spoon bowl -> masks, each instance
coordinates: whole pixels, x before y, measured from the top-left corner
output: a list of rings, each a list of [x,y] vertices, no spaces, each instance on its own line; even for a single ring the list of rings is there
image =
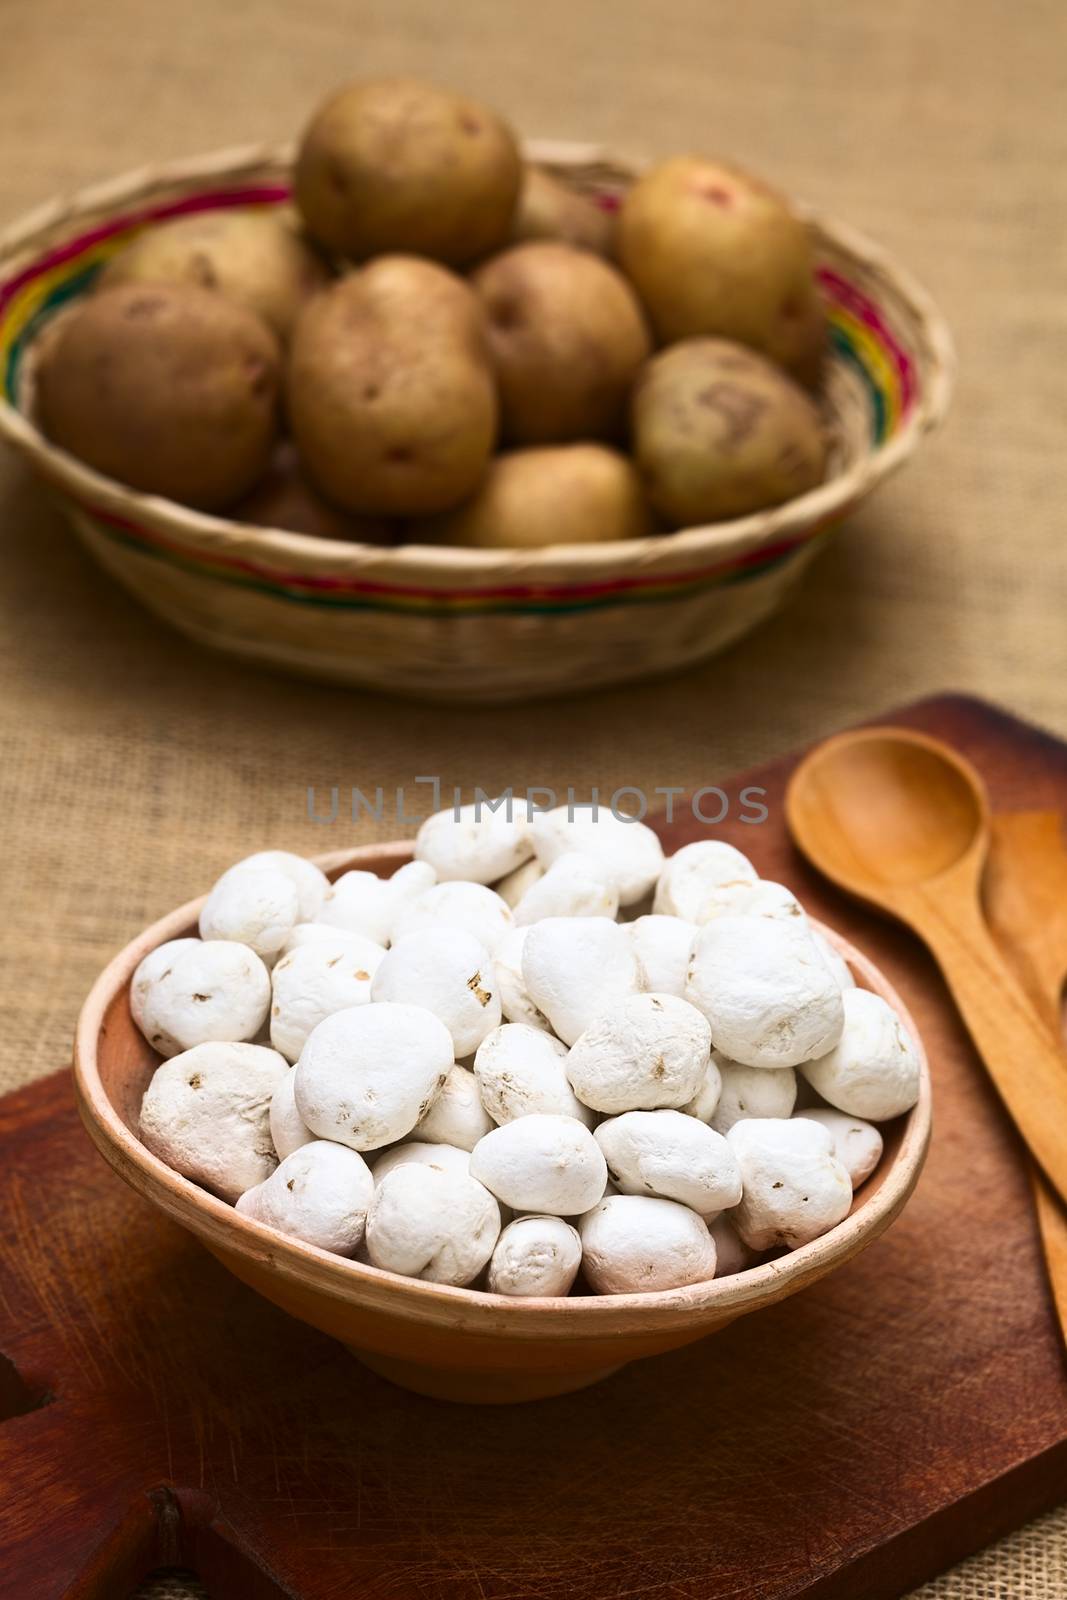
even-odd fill
[[[907,729],[887,727],[848,732],[819,745],[796,769],[786,795],[787,820],[794,839],[822,872],[851,893],[887,906],[899,891],[925,885],[964,865],[978,872],[989,847],[989,806],[981,779],[969,764],[941,742]]]

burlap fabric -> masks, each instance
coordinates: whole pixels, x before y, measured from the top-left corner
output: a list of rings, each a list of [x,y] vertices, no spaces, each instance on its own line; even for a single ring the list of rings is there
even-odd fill
[[[541,0],[527,11],[495,1],[243,0],[238,4],[7,0],[0,72],[0,221],[62,191],[133,165],[295,131],[318,96],[344,74],[415,70],[492,97],[530,134],[606,140],[623,152],[703,148],[731,153],[881,239],[928,284],[952,319],[962,370],[950,427],[829,549],[788,611],[724,658],[674,681],[514,712],[429,710],[259,675],[192,650],[161,629],[98,572],[12,458],[0,459],[2,653],[0,799],[6,873],[0,937],[1,1089],[62,1065],[80,998],[105,958],[143,924],[204,887],[229,860],[265,842],[308,851],[397,833],[395,821],[323,828],[305,819],[306,786],[393,786],[432,773],[453,784],[700,785],[917,694],[954,686],[989,695],[1067,735],[1067,564],[1062,555],[1067,466],[1061,435],[1067,400],[1062,278],[1067,125],[1057,93],[1067,40],[1067,11],[1055,0],[1007,8],[992,0],[899,0],[891,9],[830,0],[745,6],[723,0]],[[1067,1592],[1067,1513],[1049,1518],[924,1589],[927,1600],[1050,1600]]]

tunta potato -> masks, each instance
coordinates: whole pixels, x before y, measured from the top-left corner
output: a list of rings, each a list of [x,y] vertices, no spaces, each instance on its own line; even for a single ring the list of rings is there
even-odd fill
[[[294,179],[296,201],[313,236],[334,253],[357,260],[392,251],[412,252],[462,267],[502,247],[510,235],[523,170],[515,138],[505,123],[487,106],[414,79],[400,77],[350,83],[328,99],[314,115],[298,151]]]
[[[192,285],[129,283],[104,290],[79,301],[49,343],[38,372],[38,413],[47,437],[94,469],[132,487],[206,510],[223,510],[249,491],[267,468],[277,431],[281,349],[273,332],[252,312],[222,296]]]
[[[754,176],[699,156],[679,156],[657,165],[636,182],[625,197],[618,220],[617,247],[620,263],[636,287],[662,343],[704,335],[725,337],[753,347],[802,377],[815,376],[826,327],[814,284],[812,248],[808,230],[781,195]]]
[[[449,510],[473,492],[485,471],[496,436],[497,404],[479,305],[465,282],[435,263],[410,256],[384,255],[312,299],[299,319],[293,336],[287,390],[290,420],[304,466],[320,490],[340,506],[354,512],[387,515],[420,515]]]
[[[632,288],[615,268],[588,252],[550,241],[514,246],[480,267],[471,280],[486,313],[490,348],[500,390],[502,427],[506,438],[519,445],[616,438],[624,429],[627,398],[640,366],[651,350],[645,319]]]
[[[729,341],[703,338],[683,341],[658,354],[644,369],[633,393],[632,416],[635,460],[650,504],[671,526],[682,527],[737,517],[784,502],[813,488],[823,479],[827,457],[827,438],[816,406],[798,385],[759,354]]]

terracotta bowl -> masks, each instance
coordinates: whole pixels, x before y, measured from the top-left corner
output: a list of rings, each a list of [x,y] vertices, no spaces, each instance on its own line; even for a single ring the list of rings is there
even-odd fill
[[[920,1045],[922,1084],[919,1102],[909,1114],[884,1127],[885,1151],[878,1171],[859,1192],[849,1217],[823,1237],[789,1254],[733,1276],[660,1293],[523,1300],[415,1280],[337,1257],[270,1230],[170,1169],[138,1140],[140,1100],[159,1059],[133,1024],[128,1001],[128,983],[143,955],[164,941],[194,932],[202,900],[195,900],[149,927],[112,960],[96,981],[80,1014],[75,1047],[75,1082],[82,1119],[100,1152],[126,1182],[191,1232],[235,1275],[282,1309],[343,1342],[374,1371],[421,1394],[457,1401],[503,1403],[563,1394],[596,1382],[631,1361],[681,1347],[804,1288],[850,1260],[883,1232],[900,1212],[916,1184],[927,1150],[931,1118],[929,1071]],[[363,848],[319,859],[331,876],[355,866],[387,876],[411,856],[409,844]],[[850,965],[859,984],[881,995],[899,1011],[918,1043],[918,1034],[897,993],[872,963],[830,929],[822,928]]]

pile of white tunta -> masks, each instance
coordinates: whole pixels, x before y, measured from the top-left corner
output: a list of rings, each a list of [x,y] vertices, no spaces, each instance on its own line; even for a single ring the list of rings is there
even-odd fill
[[[355,870],[330,883],[314,864],[283,851],[260,852],[228,869],[204,901],[199,937],[174,940],[148,954],[131,980],[131,1014],[163,1060],[142,1099],[141,1136],[152,1152],[262,1225],[389,1272],[511,1296],[535,1296],[662,1291],[746,1270],[766,1252],[798,1249],[840,1223],[882,1156],[881,1123],[910,1110],[919,1095],[920,1066],[914,1043],[887,1003],[861,987],[785,886],[761,880],[744,854],[720,841],[694,842],[667,859],[648,826],[584,807],[538,813],[516,807],[438,813],[419,830],[414,860],[387,879]]]

